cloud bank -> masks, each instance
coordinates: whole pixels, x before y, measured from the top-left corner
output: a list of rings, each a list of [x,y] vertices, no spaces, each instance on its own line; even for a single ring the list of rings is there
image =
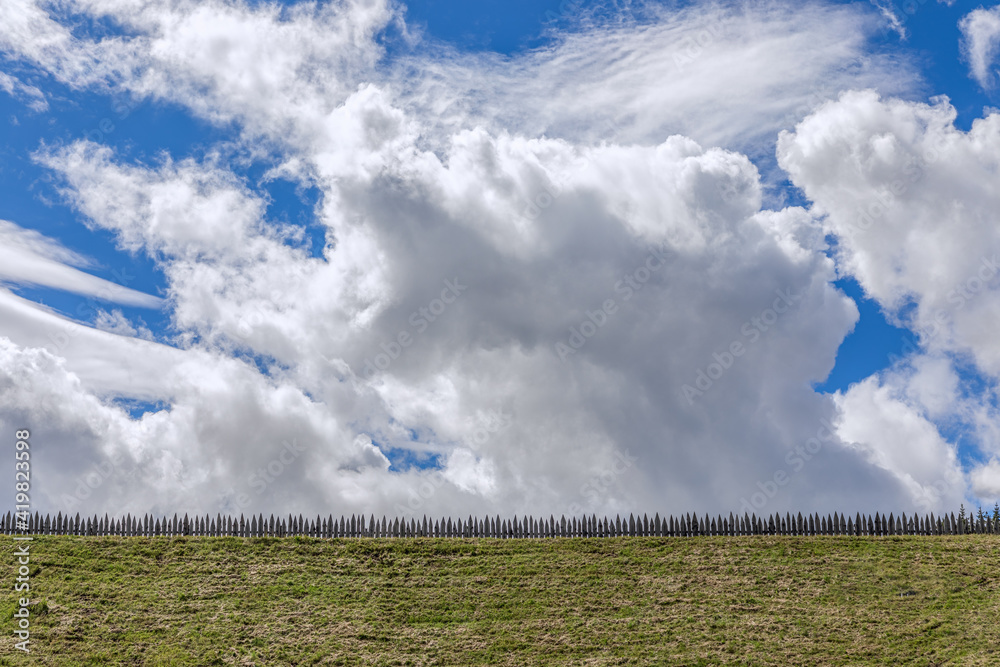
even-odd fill
[[[988,332],[992,282],[904,367],[831,397],[816,393],[858,317],[857,306],[834,286],[839,266],[916,329],[931,321],[992,239],[987,214],[996,197],[987,186],[999,130],[994,116],[961,133],[946,102],[931,106],[903,100],[922,85],[908,62],[869,52],[878,16],[869,8],[810,3],[651,10],[631,23],[590,24],[520,56],[468,55],[419,40],[390,59],[380,41],[390,30],[407,31],[401,11],[390,3],[359,0],[287,7],[220,2],[77,2],[73,11],[120,28],[103,38],[72,30],[62,6],[18,0],[0,8],[0,49],[73,89],[127,94],[239,130],[239,143],[180,160],[131,161],[88,139],[38,147],[34,160],[58,176],[65,201],[89,227],[112,234],[120,250],[149,255],[163,272],[172,332],[149,341],[122,314],[104,313],[87,327],[7,292],[0,293],[0,406],[3,423],[32,426],[46,446],[34,461],[40,491],[52,510],[442,513],[553,513],[653,511],[861,511],[951,507],[968,489],[964,473],[934,420],[950,415],[976,420],[984,436],[994,418],[989,405],[927,388],[952,371],[950,353],[966,352],[985,376],[995,377],[998,356]],[[265,194],[239,168],[248,161],[268,165],[268,176],[319,190],[312,221],[326,241],[320,250],[307,246],[304,228],[271,219]],[[65,289],[75,257],[11,224],[6,228],[33,263],[18,279]],[[746,154],[765,149],[783,128],[777,159],[812,204],[769,208],[766,180]],[[906,176],[907,156],[933,146],[940,155],[918,169],[927,187],[908,186],[876,214],[869,207]],[[974,489],[989,491],[996,471],[987,466],[972,472]],[[880,222],[855,231],[859,208]],[[128,409],[134,399],[159,406],[140,415]]]

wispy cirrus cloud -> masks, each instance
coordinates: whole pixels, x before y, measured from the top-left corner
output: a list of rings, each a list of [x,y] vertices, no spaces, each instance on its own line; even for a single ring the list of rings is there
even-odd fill
[[[970,73],[983,89],[991,89],[995,87],[998,74],[998,56],[1000,56],[1000,5],[989,9],[981,8],[974,10],[964,17],[959,24],[963,37],[963,53],[970,66]]]
[[[888,94],[907,94],[921,87],[918,75],[906,61],[890,54],[872,53],[869,42],[878,28],[878,18],[866,7],[809,2],[801,4],[726,2],[688,5],[684,10],[645,3],[639,19],[611,21],[567,34],[556,34],[553,43],[513,57],[451,52],[446,46],[428,45],[422,54],[403,61],[394,81],[408,103],[420,105],[421,115],[439,119],[451,127],[477,122],[534,136],[543,135],[582,141],[648,142],[670,134],[684,134],[708,146],[750,147],[756,142],[769,142],[778,129],[786,129],[826,98],[835,96],[842,88],[876,86]]]
[[[101,299],[105,301],[149,308],[161,307],[162,299],[86,273],[74,266],[88,267],[92,262],[77,253],[68,249],[59,243],[32,230],[22,228],[11,222],[0,219],[0,281],[21,285],[43,286]]]

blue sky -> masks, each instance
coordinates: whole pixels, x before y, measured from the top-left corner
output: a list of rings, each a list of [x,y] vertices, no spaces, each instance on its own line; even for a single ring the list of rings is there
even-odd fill
[[[204,487],[191,502],[231,508],[247,474],[285,435],[314,443],[309,463],[267,489],[276,501],[303,508],[338,502],[402,507],[429,474],[444,475],[434,502],[515,509],[531,501],[561,511],[673,503],[736,504],[824,419],[837,423],[841,449],[797,478],[772,508],[823,502],[914,503],[920,508],[1000,496],[995,352],[986,334],[997,281],[987,277],[958,307],[950,287],[969,280],[994,249],[988,163],[995,138],[984,121],[997,104],[995,8],[930,0],[905,6],[851,2],[776,3],[410,2],[405,7],[347,2],[271,12],[268,3],[146,6],[130,16],[98,1],[67,15],[44,3],[20,0],[6,8],[8,29],[0,32],[0,219],[11,268],[2,273],[10,378],[36,368],[37,393],[77,411],[50,427],[79,467],[120,449],[156,480],[143,493],[110,485],[92,503],[127,495],[137,507],[167,506],[194,469]],[[894,195],[872,231],[851,228],[859,210],[884,195],[906,154],[924,155],[918,185]],[[614,479],[597,499],[580,493],[623,450],[642,452],[642,477]],[[775,290],[799,290],[805,304],[748,339],[740,324],[766,314]],[[619,286],[640,269],[650,247],[670,247],[676,259],[632,297]],[[725,459],[720,477],[702,487],[664,490],[660,475],[704,466]],[[0,419],[45,423],[21,388]],[[513,411],[512,426],[473,438],[497,411]],[[52,456],[51,478],[70,482],[80,473]],[[937,311],[947,320],[941,335],[919,338]],[[957,140],[927,160],[934,133]],[[747,344],[731,365],[716,361],[736,342]],[[472,285],[448,302],[447,280]],[[384,359],[375,378],[361,378],[360,367]],[[42,350],[63,365],[43,373]],[[737,187],[737,200],[718,199],[722,187]],[[343,37],[341,19],[364,37]],[[38,51],[44,33],[60,46]],[[950,206],[934,214],[922,199]],[[947,179],[968,171],[960,190]],[[723,487],[744,490],[719,500]],[[166,34],[167,17],[183,27]]]

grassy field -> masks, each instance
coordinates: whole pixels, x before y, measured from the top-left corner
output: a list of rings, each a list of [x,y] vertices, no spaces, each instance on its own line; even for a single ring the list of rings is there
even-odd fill
[[[31,546],[31,655],[14,650],[15,557],[5,558],[2,665],[102,666],[109,665],[597,665],[1000,665],[1000,536],[859,538],[811,537],[552,539],[548,540],[370,539],[324,541],[311,539],[37,537]]]

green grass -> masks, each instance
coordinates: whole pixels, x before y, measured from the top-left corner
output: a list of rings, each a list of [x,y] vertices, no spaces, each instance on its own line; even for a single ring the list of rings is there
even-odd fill
[[[31,544],[32,653],[27,657],[14,649],[15,559],[6,549],[1,665],[103,666],[108,665],[664,665],[979,665],[1000,666],[1000,536],[864,538],[811,537],[550,539],[544,540],[140,538],[37,537]]]

